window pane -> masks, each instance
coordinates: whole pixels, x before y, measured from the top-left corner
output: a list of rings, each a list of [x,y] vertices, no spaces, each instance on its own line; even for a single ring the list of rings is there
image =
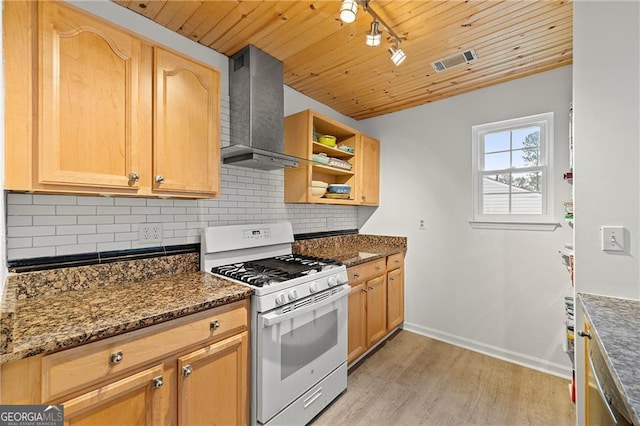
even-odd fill
[[[540,127],[538,126],[514,130],[512,132],[513,142],[512,149],[531,148],[539,148],[540,144]]]
[[[503,173],[505,174],[487,175],[483,176],[483,188],[482,190],[483,194],[494,193],[510,193],[509,189],[510,175],[509,173]]]
[[[509,214],[509,199],[510,195],[509,190],[510,174],[506,173],[507,174],[502,174],[487,176],[486,174],[483,178],[482,197],[483,201],[482,210],[483,214]]]
[[[534,147],[532,148],[528,148],[516,150],[512,151],[512,167],[521,167],[538,166],[540,158],[540,150]]]
[[[520,173],[513,173],[512,178],[512,192],[516,193],[529,192],[540,192],[542,183],[542,175],[540,171],[534,171],[536,172]]]
[[[505,194],[486,194],[483,198],[482,214],[509,214],[509,193]]]
[[[505,132],[489,133],[484,136],[484,152],[487,153],[499,151],[505,151],[510,149],[510,131]]]
[[[484,170],[494,170],[505,169],[510,167],[510,154],[508,151],[498,153],[486,154],[484,160]]]
[[[542,214],[542,195],[538,192],[527,192],[515,193],[512,194],[512,199],[511,214]]]

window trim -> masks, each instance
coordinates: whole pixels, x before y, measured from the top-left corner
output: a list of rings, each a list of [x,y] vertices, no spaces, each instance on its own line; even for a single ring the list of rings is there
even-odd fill
[[[529,116],[495,122],[472,126],[472,218],[470,222],[471,228],[477,229],[555,230],[560,225],[554,218],[554,178],[553,157],[554,113],[550,112]],[[483,154],[482,143],[484,134],[516,129],[530,126],[539,126],[541,130],[540,141],[540,152],[541,164],[535,167],[542,171],[542,214],[536,215],[502,214],[482,214],[482,175],[486,172],[483,168]],[[508,170],[519,170],[523,168],[513,168]]]

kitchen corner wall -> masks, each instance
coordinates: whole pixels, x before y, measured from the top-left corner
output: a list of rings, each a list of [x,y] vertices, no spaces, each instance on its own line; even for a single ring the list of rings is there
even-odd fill
[[[353,206],[287,204],[283,203],[284,191],[283,170],[265,171],[225,165],[222,168],[221,195],[219,199],[197,200],[59,195],[43,195],[16,193],[7,193],[7,256],[8,260],[147,247],[175,245],[199,242],[201,229],[207,226],[270,222],[286,220],[292,222],[294,233],[307,233],[338,229],[357,229],[357,208]],[[142,244],[138,242],[138,228],[140,223],[161,223],[163,228],[163,240],[161,244]],[[229,104],[227,96],[222,103],[221,137],[223,146],[229,144]],[[287,91],[300,104],[305,98]],[[327,227],[327,218],[333,219],[332,229]]]
[[[569,358],[562,350],[564,307],[563,295],[571,293],[570,278],[557,251],[572,239],[571,230],[564,221],[563,202],[571,199],[571,186],[561,178],[568,167],[568,115],[571,98],[571,67],[564,67],[364,121],[365,131],[377,135],[381,140],[381,205],[375,212],[361,211],[370,215],[361,228],[362,233],[385,233],[408,236],[406,260],[406,329],[537,369],[567,377],[571,374]],[[468,225],[472,215],[471,128],[475,125],[536,114],[554,111],[554,214],[563,225],[553,232],[473,229]],[[424,220],[425,230],[418,230],[419,220]]]

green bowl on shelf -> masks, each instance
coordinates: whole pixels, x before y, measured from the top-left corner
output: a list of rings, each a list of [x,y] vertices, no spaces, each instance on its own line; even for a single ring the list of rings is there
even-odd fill
[[[327,135],[323,135],[319,137],[319,142],[322,144],[332,147],[334,147],[336,143],[336,138],[335,136]]]

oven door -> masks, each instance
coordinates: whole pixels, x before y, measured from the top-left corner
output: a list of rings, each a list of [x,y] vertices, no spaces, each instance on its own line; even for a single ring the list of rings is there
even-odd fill
[[[257,397],[256,418],[259,423],[265,423],[310,388],[347,360],[347,299],[350,289],[350,285],[343,285],[295,302],[273,311],[258,315],[257,322],[256,375]]]

